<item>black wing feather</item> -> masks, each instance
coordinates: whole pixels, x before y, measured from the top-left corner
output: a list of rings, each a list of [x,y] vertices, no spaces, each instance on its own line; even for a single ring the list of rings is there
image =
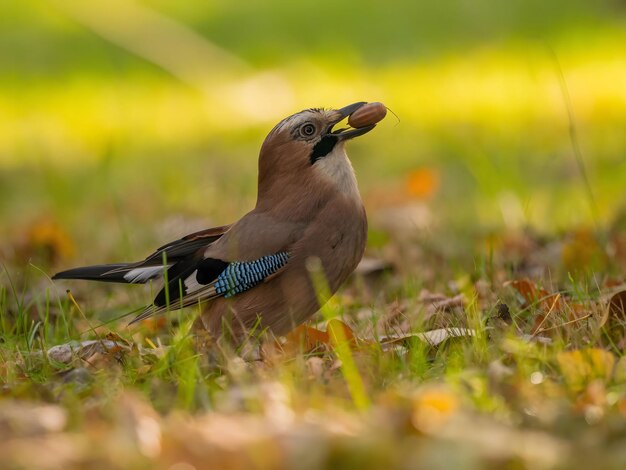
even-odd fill
[[[127,265],[120,270],[128,271],[137,268],[163,265],[164,255],[168,263],[175,262],[194,254],[198,250],[206,247],[221,237],[231,226],[227,225],[192,233],[178,240],[166,244],[157,249],[156,251],[143,260],[139,262]]]
[[[128,271],[124,269],[129,265],[127,264],[106,264],[75,268],[57,273],[52,278],[53,280],[62,279],[76,279],[93,280],[107,282],[123,282],[127,283],[128,281],[124,279],[124,274]]]
[[[223,270],[227,267],[229,263],[221,260],[212,258],[202,259],[200,254],[199,258],[182,261],[168,271],[168,278],[169,300],[171,305],[175,306],[178,300],[187,293],[187,289],[184,283],[185,279],[195,273],[198,284],[207,285],[216,279]],[[166,290],[165,286],[156,296],[153,303],[159,307],[165,307],[167,299]]]
[[[189,256],[193,260],[198,260],[197,253],[221,237],[231,226],[226,225],[196,232],[162,246],[142,261],[134,263],[124,263],[90,266],[75,268],[55,274],[51,279],[79,279],[112,282],[128,283],[124,276],[133,269],[163,266],[164,254],[170,267],[168,271],[168,279],[178,281],[179,273],[187,268]],[[148,282],[148,278],[141,282]]]

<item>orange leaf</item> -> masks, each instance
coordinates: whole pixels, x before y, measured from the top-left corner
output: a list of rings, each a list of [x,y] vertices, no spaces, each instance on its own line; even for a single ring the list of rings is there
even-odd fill
[[[534,283],[527,279],[526,279],[508,281],[505,285],[511,285],[522,295],[528,304],[538,304],[538,306],[547,311],[560,310],[565,306],[560,294],[551,294],[547,291],[539,287]]]
[[[74,246],[71,240],[62,226],[56,222],[48,218],[42,218],[32,223],[26,230],[20,248],[24,256],[31,256],[35,253],[42,254],[47,257],[49,262],[54,262],[60,259],[65,259],[71,257],[74,252]]]
[[[332,319],[328,323],[326,332],[304,325],[299,326],[285,336],[286,341],[280,347],[285,353],[292,354],[299,352],[310,353],[321,349],[330,350],[338,341],[347,340],[353,348],[357,345],[358,338],[354,334],[351,328],[343,322],[337,319]]]
[[[357,340],[351,328],[340,320],[336,319],[330,319],[327,325],[327,335],[332,342],[337,342],[342,340],[346,340],[355,345]]]
[[[544,289],[539,287],[533,282],[527,279],[509,281],[504,285],[512,285],[524,298],[527,304],[531,305],[535,305],[544,311],[544,314],[537,315],[532,328],[533,334],[540,332],[549,314],[563,310],[566,305],[560,293],[551,294]],[[576,309],[571,310],[576,312]]]
[[[435,194],[439,186],[439,175],[436,170],[427,168],[420,168],[409,173],[406,185],[407,185],[407,190],[410,196],[422,199],[430,197]]]
[[[328,333],[305,325],[301,325],[296,328],[286,335],[286,341],[284,345],[284,350],[290,352],[295,352],[301,348],[304,353],[311,352],[317,349],[322,345],[329,345],[330,342]]]
[[[155,316],[149,317],[141,321],[140,324],[147,329],[149,333],[157,333],[164,329],[167,325],[167,315],[159,315]]]

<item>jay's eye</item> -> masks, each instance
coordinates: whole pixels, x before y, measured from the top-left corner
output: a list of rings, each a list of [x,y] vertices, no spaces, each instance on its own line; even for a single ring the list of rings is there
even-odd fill
[[[309,123],[310,124],[304,124],[300,129],[300,134],[304,137],[310,137],[314,135],[316,131],[316,129],[314,125]]]

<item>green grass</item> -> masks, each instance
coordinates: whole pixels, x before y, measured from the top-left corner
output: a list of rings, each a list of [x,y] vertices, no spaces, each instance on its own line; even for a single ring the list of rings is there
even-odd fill
[[[624,126],[626,122],[624,9],[614,2],[446,2],[435,5],[403,1],[395,9],[375,2],[299,4],[279,1],[252,2],[244,8],[228,2],[170,2],[116,3],[116,9],[96,1],[83,11],[80,2],[56,1],[2,5],[0,36],[0,344],[0,466],[12,468],[104,467],[221,468],[534,468],[623,468],[626,403],[625,320],[608,302],[626,281]],[[339,106],[360,100],[381,100],[396,113],[349,148],[370,219],[368,256],[388,262],[389,271],[354,276],[307,325],[325,331],[330,319],[329,339],[311,349],[302,338],[292,338],[283,348],[231,347],[226,341],[209,346],[192,325],[198,309],[171,312],[155,321],[127,328],[129,313],[151,301],[151,288],[50,281],[50,274],[70,266],[140,259],[165,242],[195,230],[234,221],[254,205],[257,151],[265,134],[283,116],[309,106]],[[44,352],[57,345],[94,339],[97,350],[106,340],[121,342],[120,349],[62,362]],[[188,33],[167,27],[130,37],[104,28],[108,25],[127,25],[131,31],[156,11],[179,22]],[[433,347],[418,335],[441,328],[471,328],[473,335],[450,338]],[[524,296],[507,282],[530,278],[537,294]],[[435,310],[427,299],[435,296],[450,308]],[[206,56],[207,39],[225,53]],[[351,330],[337,327],[340,318]]]
[[[28,279],[4,273],[1,297],[3,410],[8,416],[17,403],[50,403],[64,411],[67,420],[61,430],[33,430],[19,417],[5,417],[13,437],[23,445],[35,445],[33,433],[53,445],[60,434],[74,443],[77,461],[107,465],[170,465],[181,459],[199,465],[204,458],[218,465],[246,466],[251,458],[258,467],[275,467],[276,447],[285,465],[297,465],[300,453],[320,453],[310,457],[321,465],[401,466],[417,459],[448,468],[462,456],[467,465],[577,466],[594,461],[617,467],[624,461],[617,444],[623,434],[623,414],[626,392],[621,320],[612,314],[605,323],[606,303],[597,296],[610,290],[591,276],[551,278],[543,287],[561,293],[562,308],[557,311],[543,306],[541,298],[525,300],[516,290],[494,279],[520,279],[522,267],[508,268],[502,252],[495,251],[490,269],[494,281],[487,280],[480,266],[460,277],[436,273],[433,279],[425,280],[417,273],[356,278],[328,304],[319,320],[339,318],[351,327],[358,339],[356,347],[340,336],[311,350],[295,343],[285,352],[266,350],[260,362],[253,348],[236,351],[224,344],[198,350],[198,339],[191,329],[195,311],[168,314],[165,322],[126,329],[124,319],[92,331],[92,327],[132,306],[125,289],[72,282],[72,288],[84,316],[70,299],[34,285],[50,285],[41,272],[30,267]],[[98,355],[61,364],[40,352],[73,339],[102,338],[112,330],[133,345],[129,351]],[[433,312],[420,292],[423,286],[450,296],[460,291],[465,297],[465,308]],[[441,327],[470,327],[475,336],[449,339],[434,347],[411,334]],[[146,420],[153,420],[160,452],[146,451],[141,433]],[[76,432],[89,442],[98,439],[98,451],[81,453]],[[223,441],[215,436],[214,421],[234,435]],[[3,462],[31,465],[34,460],[9,454]],[[432,266],[436,252],[423,253],[422,266]],[[402,339],[391,349],[384,338],[389,335]],[[498,304],[507,304],[511,317],[501,316]],[[114,437],[119,431],[130,435],[124,445]],[[495,436],[508,436],[515,441],[504,446]],[[302,441],[284,448],[295,432]],[[559,269],[542,259],[541,266],[558,273]],[[188,437],[182,439],[172,427],[181,426]],[[536,336],[538,318],[549,312]],[[181,413],[197,419],[178,421]],[[207,436],[198,431],[204,427],[213,430]],[[530,251],[522,256],[530,258],[537,253]]]

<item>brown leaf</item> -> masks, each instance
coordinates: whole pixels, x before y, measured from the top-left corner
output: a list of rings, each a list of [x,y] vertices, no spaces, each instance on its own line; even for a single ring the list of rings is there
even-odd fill
[[[609,313],[615,317],[622,319],[626,319],[626,290],[615,293],[610,299],[609,302]]]
[[[604,328],[604,332],[617,347],[621,349],[626,345],[626,330],[625,326],[626,320],[626,289],[612,294],[607,303],[605,296],[604,300],[606,307],[600,326]]]
[[[450,311],[456,308],[465,308],[465,298],[462,293],[452,297],[448,297],[442,294],[432,293],[425,289],[420,292],[419,300],[424,304],[424,319],[427,320],[438,312],[446,311]]]
[[[147,330],[148,333],[155,334],[161,332],[165,329],[168,324],[168,320],[166,315],[156,315],[158,316],[153,316],[145,319],[140,322],[140,325]]]
[[[285,342],[282,346],[286,352],[295,352],[301,350],[306,353],[314,351],[325,345],[329,345],[330,343],[328,333],[306,325],[300,325],[285,336]]]
[[[504,284],[505,286],[510,285],[514,287],[522,296],[529,305],[536,304],[546,311],[555,310],[560,310],[563,308],[564,304],[560,294],[551,294],[546,290],[537,286],[536,284],[528,279],[521,279],[509,281]]]
[[[356,347],[357,339],[352,330],[349,326],[340,320],[336,319],[330,319],[327,325],[327,333],[329,340],[335,343],[339,341],[346,340],[352,345]]]
[[[476,331],[472,329],[456,327],[444,328],[436,329],[424,332],[412,333],[407,335],[397,336],[391,336],[381,339],[381,344],[384,350],[392,349],[388,346],[391,346],[406,342],[412,338],[417,338],[433,347],[437,346],[450,338],[467,337],[476,335]]]
[[[340,320],[336,319],[331,319],[327,325],[327,330],[323,331],[306,325],[301,325],[293,330],[285,336],[285,340],[282,344],[266,345],[264,355],[269,358],[276,355],[280,351],[289,355],[300,353],[308,353],[330,351],[337,342],[343,340],[347,340],[353,349],[357,348],[362,345],[369,343],[356,337],[356,336],[350,327]]]
[[[522,279],[509,281],[504,283],[505,287],[509,285],[515,288],[522,296],[528,305],[535,305],[545,313],[537,315],[534,321],[532,329],[533,334],[543,331],[548,315],[561,311],[565,308],[566,304],[560,293],[552,294],[546,290],[538,286],[533,282],[528,279]],[[571,317],[576,319],[577,312],[583,308],[581,305],[572,305],[570,309],[570,313],[575,313]]]
[[[110,331],[105,335],[105,339],[109,340],[114,342],[123,344],[130,348],[132,347],[132,342],[124,338],[117,333],[112,331]]]
[[[405,299],[399,300],[397,299],[387,305],[383,313],[377,321],[376,323],[375,330],[377,336],[385,335],[390,330],[397,332],[410,332],[410,325],[405,315],[408,308],[408,303]],[[374,335],[366,335],[366,337],[370,337]]]
[[[120,342],[106,339],[104,340],[89,340],[78,342],[75,341],[51,347],[47,352],[47,356],[51,359],[66,364],[71,363],[74,359],[78,359],[89,362],[95,355],[105,355],[112,356],[131,351],[130,345]]]

